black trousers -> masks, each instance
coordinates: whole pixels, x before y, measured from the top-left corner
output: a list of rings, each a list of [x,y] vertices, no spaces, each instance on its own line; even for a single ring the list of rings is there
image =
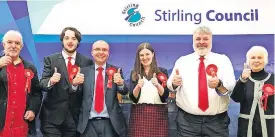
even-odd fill
[[[43,137],[78,137],[79,135],[76,130],[77,126],[70,111],[68,111],[68,114],[66,118],[61,125],[57,125],[50,123],[46,121],[41,121],[41,131],[43,135]]]
[[[94,118],[89,120],[86,128],[84,132],[79,136],[82,137],[119,137],[119,136],[114,129],[109,118]]]
[[[179,108],[178,114],[176,119],[177,123],[177,133],[178,137],[229,137],[229,131],[228,126],[230,123],[230,119],[227,113],[227,112],[211,116],[195,115],[190,114],[184,111]]]

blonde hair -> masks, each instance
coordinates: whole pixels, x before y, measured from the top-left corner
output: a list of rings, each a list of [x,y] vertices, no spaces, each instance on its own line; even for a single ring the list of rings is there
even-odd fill
[[[206,26],[201,26],[197,28],[196,28],[194,32],[192,33],[194,34],[199,33],[208,34],[212,35],[212,31],[210,30],[211,29]]]

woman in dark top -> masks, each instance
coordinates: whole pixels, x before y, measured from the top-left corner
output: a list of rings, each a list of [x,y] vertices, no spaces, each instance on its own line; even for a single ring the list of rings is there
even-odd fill
[[[259,46],[254,46],[248,51],[246,56],[248,65],[245,62],[243,72],[236,84],[236,85],[232,93],[231,98],[236,102],[240,102],[240,115],[238,121],[238,137],[274,137],[274,117],[275,119],[274,110],[274,74],[266,72],[264,68],[268,61],[268,54],[267,50],[263,47]]]
[[[163,68],[159,68],[157,65],[154,49],[152,47],[149,43],[144,42],[140,44],[137,50],[135,64],[134,68],[131,73],[130,84],[130,97],[135,104],[133,104],[130,116],[129,127],[129,137],[148,137],[152,136],[161,137],[168,137],[168,111],[167,106],[165,102],[169,94],[169,90],[166,86],[166,82],[168,77],[167,70]]]

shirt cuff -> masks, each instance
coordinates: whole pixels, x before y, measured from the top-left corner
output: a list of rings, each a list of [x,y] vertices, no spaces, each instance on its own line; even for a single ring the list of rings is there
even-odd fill
[[[72,88],[73,92],[77,92],[76,91],[78,87],[79,86],[76,86],[72,85]]]
[[[244,79],[240,76],[239,80],[244,83],[248,82],[246,81],[249,81]]]
[[[119,91],[125,90],[124,89],[124,85],[120,85],[122,86],[117,86]]]
[[[228,91],[224,93],[220,93],[216,87],[215,89],[216,93],[220,96],[224,96],[228,95],[229,91]]]
[[[50,84],[50,80],[49,80],[47,88],[51,88],[53,85]]]

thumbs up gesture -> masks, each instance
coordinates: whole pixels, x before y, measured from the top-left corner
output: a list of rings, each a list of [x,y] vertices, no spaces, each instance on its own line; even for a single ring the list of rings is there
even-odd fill
[[[249,64],[244,63],[244,67],[241,77],[242,79],[247,80],[248,78],[248,76],[249,78],[251,74],[251,70],[248,65]]]
[[[124,81],[121,76],[121,68],[118,68],[117,72],[115,73],[113,77],[114,83],[115,83],[119,86],[120,86],[124,85]]]
[[[80,72],[80,67],[78,67],[78,71],[75,77],[72,82],[72,85],[76,86],[80,84],[84,83],[84,78],[85,80],[84,74],[80,73],[81,71]]]
[[[137,86],[140,90],[143,86],[144,84],[144,81],[140,74],[138,74],[138,82]]]
[[[178,69],[174,70],[176,71],[176,73],[173,77],[172,81],[172,85],[176,87],[179,86],[183,85],[182,84],[182,78],[181,77]]]
[[[53,85],[60,81],[61,75],[61,74],[57,72],[57,68],[55,66],[54,71],[54,73],[52,77],[50,79],[50,85]]]
[[[158,79],[156,77],[156,72],[155,74],[154,72],[153,77],[151,80],[152,84],[156,87],[157,87],[161,84],[158,83]]]

